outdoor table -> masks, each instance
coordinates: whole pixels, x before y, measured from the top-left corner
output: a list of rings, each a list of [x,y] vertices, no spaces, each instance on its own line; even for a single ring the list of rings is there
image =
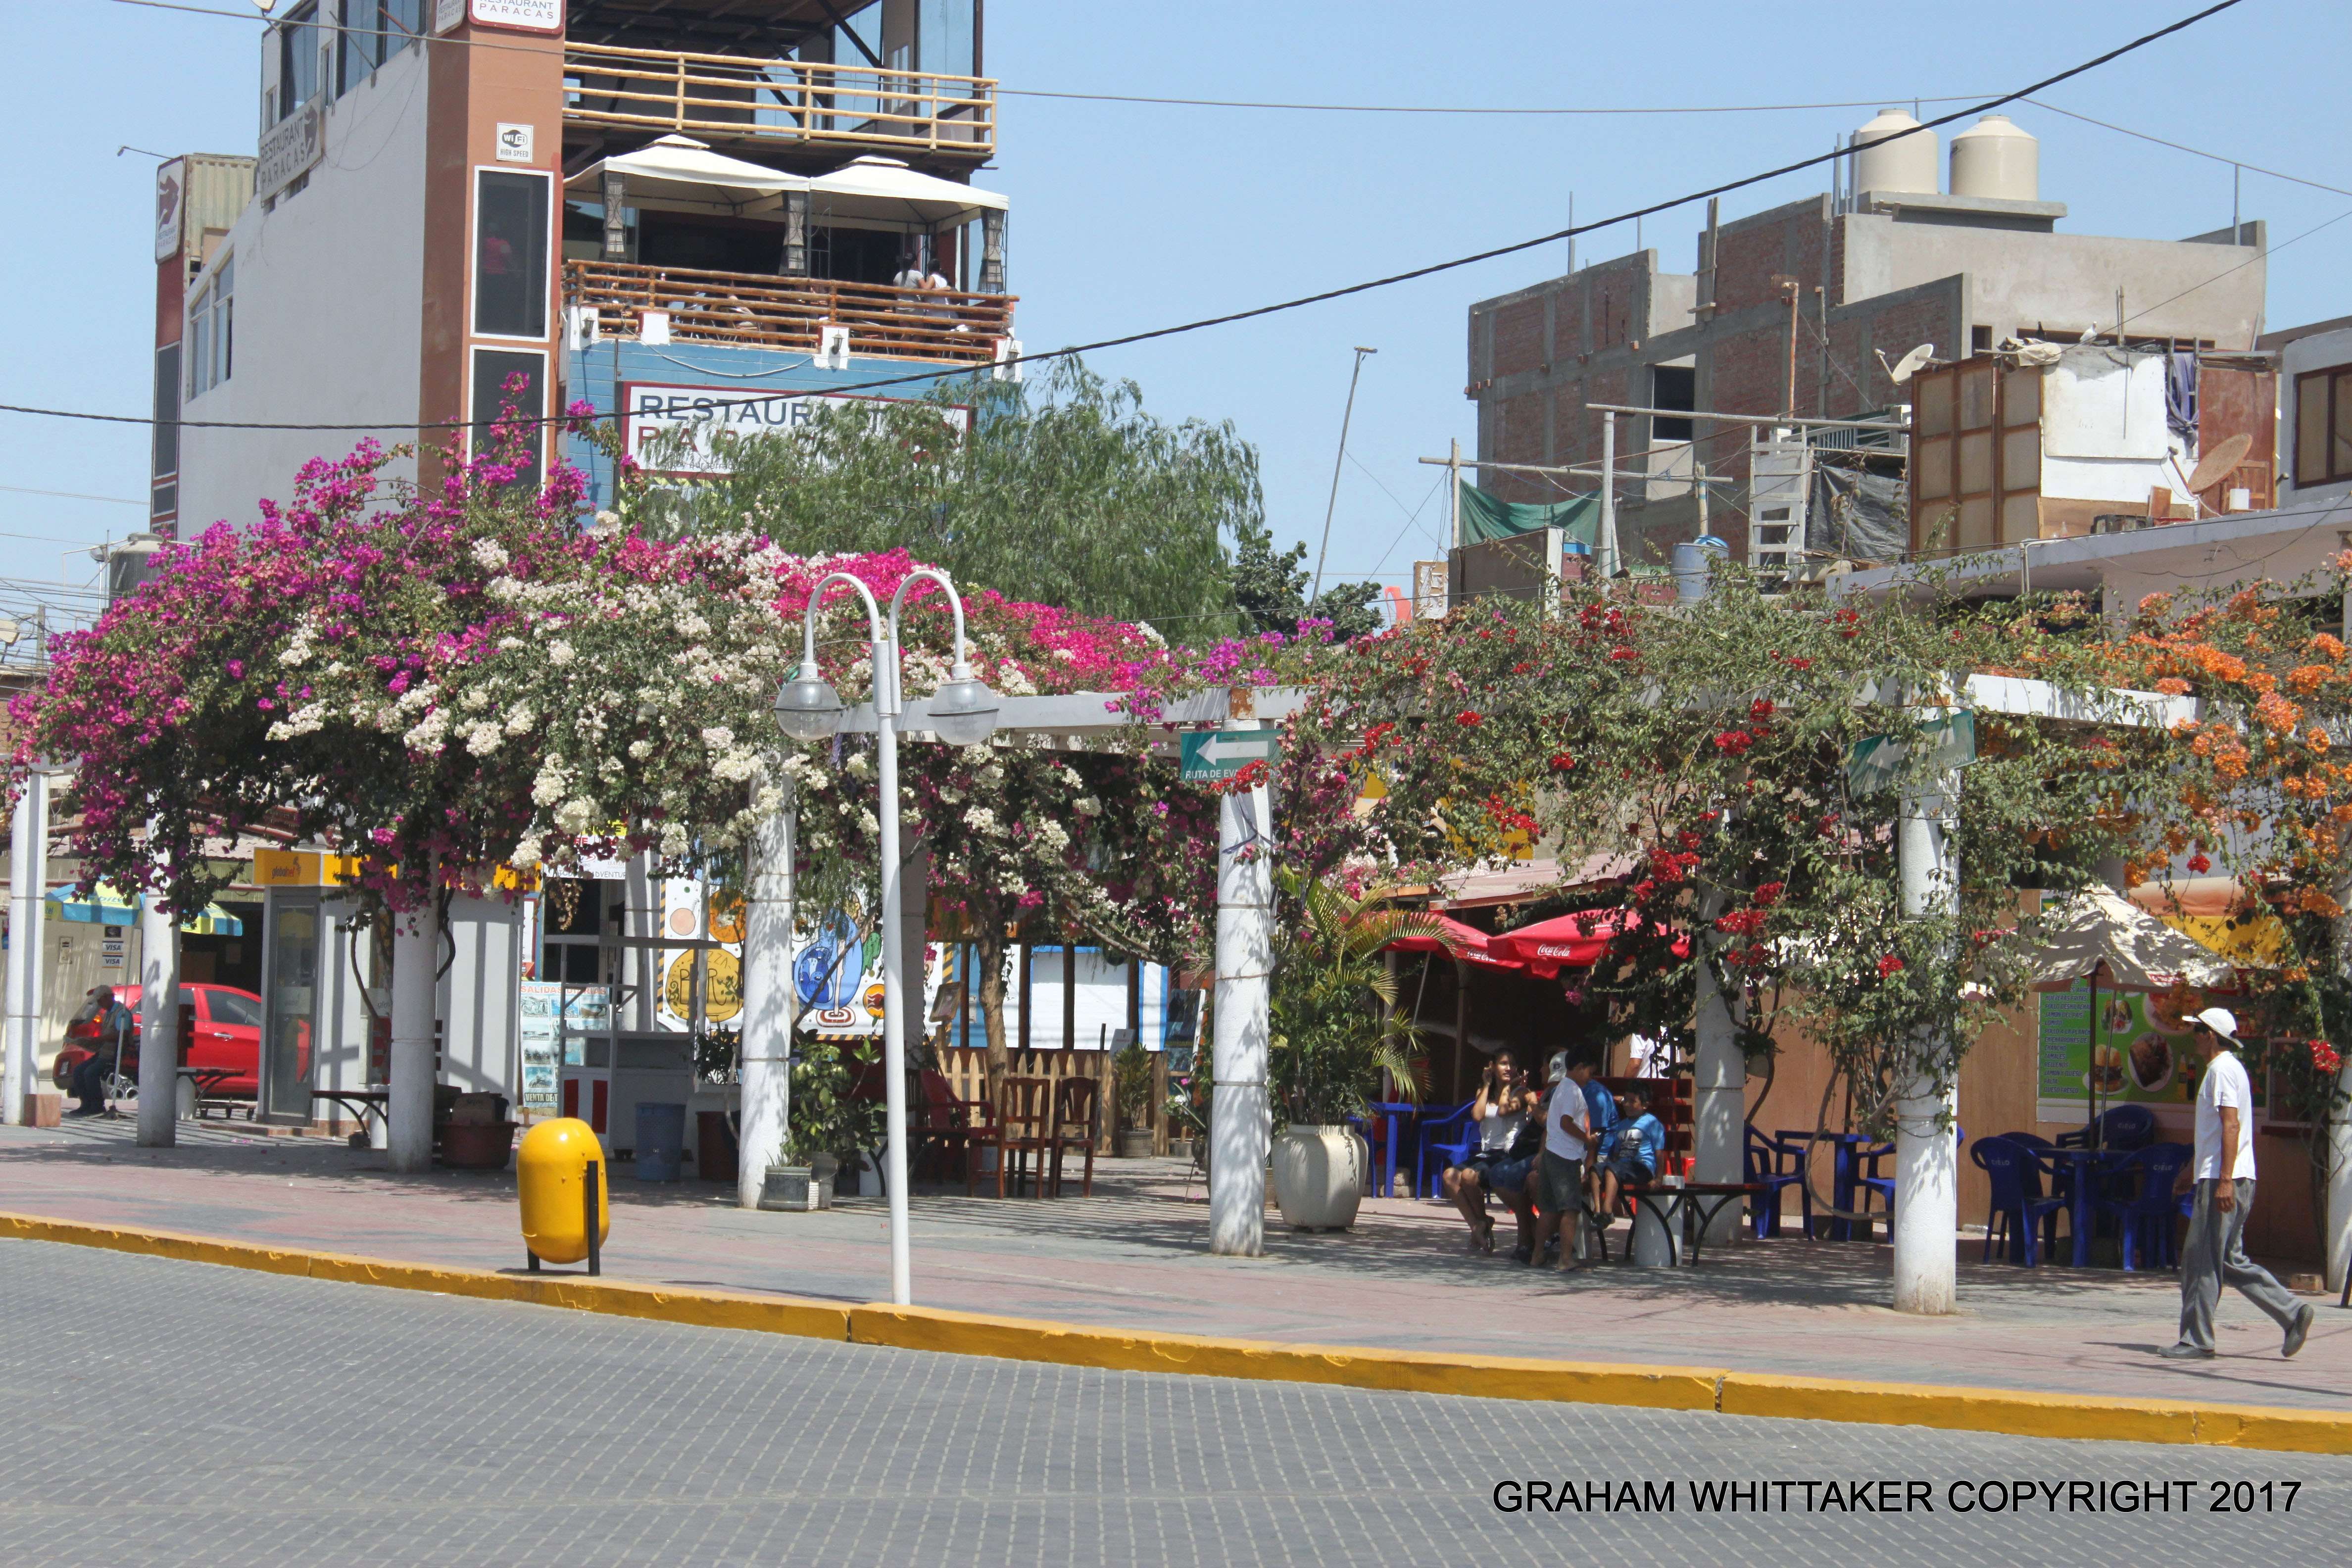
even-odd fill
[[[1850,1213],[1854,1212],[1857,1180],[1854,1152],[1858,1146],[1878,1142],[1867,1135],[1850,1131],[1817,1133],[1811,1130],[1781,1130],[1776,1135],[1779,1140],[1793,1143],[1802,1150],[1811,1143],[1827,1143],[1833,1147],[1833,1172],[1832,1200],[1837,1209]],[[1852,1240],[1853,1221],[1831,1215],[1824,1220],[1824,1238]]]
[[[2073,1267],[2089,1267],[2092,1236],[2095,1224],[2097,1196],[2104,1187],[2104,1176],[2130,1152],[2068,1147],[2032,1151],[2039,1158],[2046,1163],[2054,1180],[2059,1161],[2072,1165],[2069,1216],[2073,1237]]]
[[[1664,1232],[1669,1250],[1665,1264],[1697,1263],[1707,1230],[1724,1206],[1766,1191],[1763,1184],[1686,1183],[1675,1186],[1653,1185],[1622,1187],[1620,1191],[1634,1206],[1632,1259],[1638,1266],[1659,1266],[1644,1245],[1643,1215]],[[1685,1230],[1689,1230],[1686,1259],[1684,1255]],[[1686,1225],[1692,1217],[1697,1218],[1696,1227]]]
[[[312,1101],[327,1100],[351,1112],[361,1124],[362,1131],[354,1135],[355,1140],[366,1140],[366,1126],[372,1115],[381,1124],[386,1122],[389,1099],[389,1090],[312,1090]]]

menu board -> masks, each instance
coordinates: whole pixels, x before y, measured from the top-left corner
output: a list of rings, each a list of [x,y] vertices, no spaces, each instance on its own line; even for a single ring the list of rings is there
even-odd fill
[[[581,1037],[609,1032],[610,1005],[606,988],[600,986],[571,986],[551,982],[523,982],[520,988],[520,1069],[518,1107],[524,1121],[558,1113],[561,1069],[567,1061],[576,1064],[582,1059]]]
[[[2185,1107],[2194,1102],[2199,1068],[2187,1017],[2203,1004],[2192,992],[2143,994],[2101,987],[2095,1001],[2087,979],[2067,991],[2041,994],[2039,1013],[2038,1116],[2046,1122],[2086,1120],[2095,1068],[2098,1104],[2130,1103]]]

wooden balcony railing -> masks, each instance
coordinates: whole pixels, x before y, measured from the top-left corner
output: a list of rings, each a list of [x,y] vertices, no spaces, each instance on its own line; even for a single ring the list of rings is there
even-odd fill
[[[682,133],[710,141],[931,153],[982,161],[994,153],[995,80],[929,72],[567,43],[565,49],[565,119],[577,123]]]
[[[987,364],[996,358],[996,340],[1012,336],[1014,296],[950,291],[933,292],[877,285],[572,259],[564,264],[565,302],[595,310],[602,336],[638,337],[646,310],[667,311],[672,340],[815,352],[821,325],[847,326],[853,354]]]

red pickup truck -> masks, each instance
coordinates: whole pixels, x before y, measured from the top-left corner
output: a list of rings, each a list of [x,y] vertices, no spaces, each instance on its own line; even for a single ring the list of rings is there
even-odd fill
[[[188,1067],[223,1070],[229,1075],[206,1092],[228,1096],[250,1096],[257,1093],[263,1003],[256,994],[226,985],[198,984],[181,986],[180,1002],[194,1010],[193,1036],[184,1057]],[[53,1068],[53,1078],[59,1089],[69,1089],[72,1069],[94,1052],[111,1054],[114,1042],[101,1036],[106,1009],[94,993],[75,1014]],[[126,985],[117,991],[121,999],[133,1009],[134,1032],[124,1044],[122,1074],[136,1079],[138,1055],[137,1024],[142,998],[136,988]]]

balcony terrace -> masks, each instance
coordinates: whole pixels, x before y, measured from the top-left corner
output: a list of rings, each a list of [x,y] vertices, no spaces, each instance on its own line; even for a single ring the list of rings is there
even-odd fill
[[[853,354],[985,365],[996,358],[998,340],[1012,337],[1014,295],[937,291],[852,282],[575,259],[563,265],[565,304],[593,310],[600,337],[643,338],[646,311],[665,312],[671,342],[817,352],[822,326],[846,326]]]
[[[564,49],[566,127],[602,128],[626,142],[669,133],[687,133],[707,142],[768,155],[802,151],[817,155],[881,152],[913,161],[977,166],[995,153],[996,83],[992,79],[915,70],[567,42]]]

